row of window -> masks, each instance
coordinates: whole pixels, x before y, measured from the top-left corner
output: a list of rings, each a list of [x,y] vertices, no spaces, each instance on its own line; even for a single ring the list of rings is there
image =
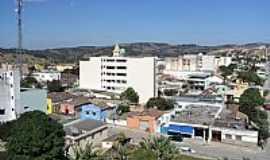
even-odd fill
[[[122,87],[108,86],[102,86],[102,88],[109,90],[124,90],[126,88]]]
[[[101,75],[114,76],[127,76],[127,74],[125,73],[111,73],[109,72],[105,73],[107,72],[102,72]]]
[[[105,66],[101,66],[101,69],[106,69],[104,68],[109,69],[127,69],[127,67],[125,66],[107,66],[103,65]]]
[[[235,135],[235,139],[241,141],[242,140],[242,136],[239,135]],[[228,139],[232,139],[232,135],[229,134],[225,134],[225,138]]]
[[[103,59],[100,61],[105,62],[127,62],[127,60],[125,59]]]
[[[117,83],[126,84],[128,82],[125,80],[109,80],[111,79],[107,80],[103,79],[102,81],[110,83]]]

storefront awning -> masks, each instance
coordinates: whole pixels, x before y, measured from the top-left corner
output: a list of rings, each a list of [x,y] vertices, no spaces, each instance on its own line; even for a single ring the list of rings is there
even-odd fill
[[[182,125],[170,124],[168,128],[168,131],[171,132],[185,134],[193,134],[193,127],[191,126]]]

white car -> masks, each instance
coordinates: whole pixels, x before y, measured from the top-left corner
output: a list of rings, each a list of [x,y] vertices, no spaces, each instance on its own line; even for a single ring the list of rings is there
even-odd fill
[[[196,151],[189,147],[185,146],[180,146],[182,147],[179,147],[182,152],[196,153]]]

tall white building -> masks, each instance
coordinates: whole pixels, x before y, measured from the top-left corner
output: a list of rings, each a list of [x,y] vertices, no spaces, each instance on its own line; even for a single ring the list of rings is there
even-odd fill
[[[20,109],[20,77],[19,70],[1,69],[0,70],[0,122],[3,122],[12,120],[16,119],[16,117],[17,113],[21,112]]]
[[[90,89],[103,90],[116,93],[120,93],[127,89],[128,87],[132,87],[138,94],[140,98],[140,103],[145,103],[149,98],[157,96],[157,92],[156,73],[156,57],[123,57],[124,52],[125,53],[124,49],[120,49],[120,48],[117,44],[113,51],[113,57],[90,57],[88,61],[80,61],[80,88]]]

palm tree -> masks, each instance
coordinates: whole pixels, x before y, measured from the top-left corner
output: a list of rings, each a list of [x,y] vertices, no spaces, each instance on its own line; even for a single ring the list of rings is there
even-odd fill
[[[116,141],[113,145],[112,150],[114,154],[115,152],[115,156],[114,159],[122,160],[126,160],[128,159],[129,151],[128,146],[126,140],[127,139],[124,133],[120,133],[116,139]]]
[[[170,142],[168,138],[162,136],[160,137],[156,137],[152,136],[150,137],[144,140],[144,141],[140,143],[140,148],[146,150],[150,152],[153,152],[156,157],[157,160],[171,160],[175,158],[179,153],[175,146],[172,144]]]
[[[94,149],[94,147],[92,143],[87,143],[84,148],[80,145],[76,145],[72,147],[73,153],[74,154],[72,158],[69,159],[73,160],[95,160],[99,158],[98,151]]]

